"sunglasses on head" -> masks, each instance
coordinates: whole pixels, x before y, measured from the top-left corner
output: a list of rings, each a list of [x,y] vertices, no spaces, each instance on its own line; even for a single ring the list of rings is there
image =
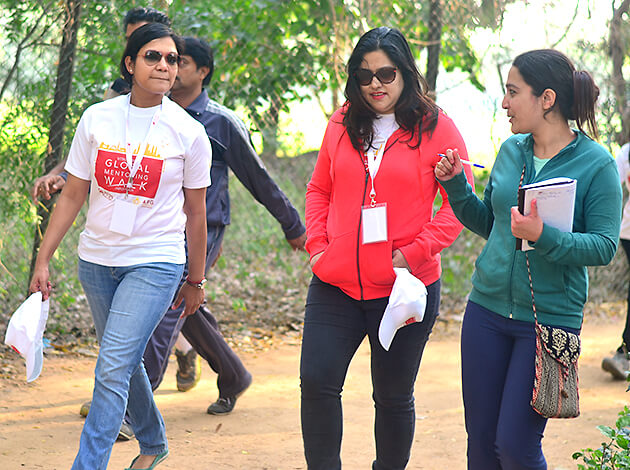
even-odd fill
[[[160,62],[163,56],[161,52],[154,50],[147,50],[143,57],[146,64],[150,66],[155,65]],[[180,60],[180,56],[176,53],[170,52],[165,57],[165,61],[169,66],[173,66],[179,64]]]
[[[375,75],[381,84],[387,84],[392,83],[396,77],[396,73],[397,67],[387,66],[379,69],[375,72],[364,68],[360,68],[355,72],[355,76],[358,81],[360,85],[365,86],[370,85]]]

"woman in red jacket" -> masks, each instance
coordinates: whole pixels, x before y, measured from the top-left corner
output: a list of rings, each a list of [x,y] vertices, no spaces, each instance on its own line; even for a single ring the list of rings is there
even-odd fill
[[[302,433],[309,470],[332,470],[341,468],[340,451],[342,428],[341,392],[349,363],[366,334],[370,340],[375,418],[376,457],[373,470],[404,469],[409,459],[415,421],[413,390],[422,353],[438,313],[440,290],[440,252],[454,241],[462,227],[453,214],[446,195],[434,179],[434,166],[447,148],[457,147],[465,155],[465,145],[455,125],[427,95],[427,84],[418,70],[406,39],[399,30],[382,27],[369,31],[360,38],[348,62],[348,76],[345,93],[348,102],[330,119],[306,195],[307,247],[314,275],[308,291],[300,368]],[[406,268],[426,285],[428,293],[424,320],[399,329],[388,351],[378,342],[378,330],[395,278],[394,267]],[[435,216],[433,205],[439,189],[443,201]]]

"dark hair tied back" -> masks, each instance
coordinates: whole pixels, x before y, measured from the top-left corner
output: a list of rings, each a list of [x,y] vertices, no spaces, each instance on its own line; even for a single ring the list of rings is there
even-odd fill
[[[573,76],[574,98],[573,103],[574,119],[575,119],[579,129],[582,130],[581,123],[586,122],[593,137],[597,138],[598,134],[595,116],[595,107],[600,91],[589,72],[585,71],[574,71]]]
[[[546,89],[552,89],[556,94],[556,100],[553,107],[547,113],[557,109],[566,120],[575,120],[577,126],[580,131],[584,132],[583,125],[587,124],[591,135],[596,139],[598,135],[595,114],[595,106],[599,94],[599,90],[590,74],[584,71],[577,71],[569,58],[561,52],[551,49],[542,49],[525,52],[516,57],[513,63],[527,84],[532,87],[533,94],[540,97]]]

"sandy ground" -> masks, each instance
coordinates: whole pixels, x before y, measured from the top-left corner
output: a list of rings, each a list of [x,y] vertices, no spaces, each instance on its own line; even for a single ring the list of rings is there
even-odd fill
[[[216,398],[215,374],[204,364],[202,380],[196,388],[186,393],[176,392],[173,364],[156,396],[167,425],[170,455],[159,469],[266,470],[305,469],[299,423],[299,341],[290,340],[263,352],[244,352],[241,357],[254,375],[254,384],[240,399],[233,413],[223,417],[209,416],[205,411],[208,404]],[[43,373],[35,383],[27,384],[22,380],[0,380],[0,469],[69,469],[76,452],[83,420],[78,413],[81,403],[90,398],[95,358],[61,355],[46,358]],[[428,344],[422,364],[416,391],[417,428],[409,469],[465,470],[465,438],[459,376],[459,347],[457,331],[437,333]],[[573,420],[550,420],[543,443],[550,470],[576,469],[571,453],[584,447],[597,447],[603,439],[595,427],[600,424],[612,425],[620,411],[630,398],[624,383],[614,381],[600,369],[601,359],[615,348],[622,329],[622,318],[587,323],[583,330],[583,352],[580,361],[581,417]],[[344,392],[345,427],[342,458],[346,469],[369,469],[374,453],[372,430],[373,412],[369,374],[369,347],[364,342],[351,367]],[[139,450],[135,441],[115,443],[109,469],[124,469]]]

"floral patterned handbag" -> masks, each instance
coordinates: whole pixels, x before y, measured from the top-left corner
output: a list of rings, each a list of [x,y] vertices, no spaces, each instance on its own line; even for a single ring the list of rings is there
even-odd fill
[[[561,329],[542,325],[536,321],[536,346],[535,375],[531,405],[537,413],[546,418],[573,418],[579,416],[578,359],[580,352],[580,336],[567,332]]]

